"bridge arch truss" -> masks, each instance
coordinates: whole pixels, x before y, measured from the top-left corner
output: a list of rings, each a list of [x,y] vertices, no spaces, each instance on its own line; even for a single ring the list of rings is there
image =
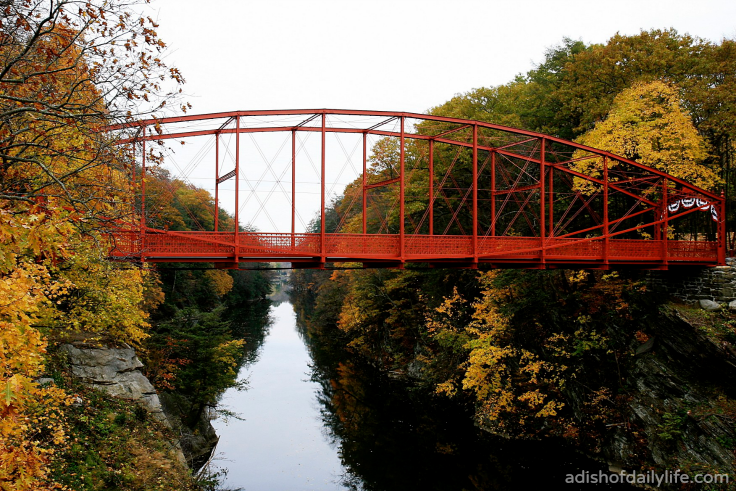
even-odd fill
[[[327,263],[359,263],[366,267],[402,267],[407,263],[425,263],[433,266],[543,268],[567,267],[592,268],[631,267],[665,269],[673,266],[714,265],[725,263],[725,206],[723,197],[657,170],[613,154],[547,135],[478,121],[401,112],[318,109],[238,111],[147,120],[115,129],[122,144],[136,148],[138,162],[133,177],[137,195],[136,221],[114,233],[113,258],[157,262],[206,262],[221,267],[235,267],[244,262],[290,262],[295,267],[323,267]],[[241,155],[241,138],[255,139],[264,134],[283,134],[292,151],[285,170],[276,178],[289,206],[279,207],[278,213],[289,216],[290,231],[221,230],[218,206],[213,206],[211,228],[194,231],[172,230],[157,222],[146,204],[147,147],[170,140],[181,141],[205,137],[214,142],[215,159],[209,173],[217,204],[225,182],[234,188],[234,222],[239,224],[244,192],[241,185],[250,170]],[[363,165],[338,202],[331,204],[326,174],[336,146],[326,144],[328,139],[342,136],[356,142],[347,152],[343,144],[341,158]],[[300,225],[297,173],[304,165],[310,165],[319,181],[318,221],[312,230]],[[236,140],[230,168],[225,168],[220,148],[225,137]],[[308,157],[303,148],[305,135],[313,135],[316,156]],[[380,138],[382,145],[368,145]]]

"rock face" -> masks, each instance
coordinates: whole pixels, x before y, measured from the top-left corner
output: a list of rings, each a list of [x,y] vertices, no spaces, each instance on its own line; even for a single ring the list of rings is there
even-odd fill
[[[60,349],[68,354],[73,375],[85,383],[108,393],[113,396],[140,401],[156,419],[170,426],[162,407],[156,390],[140,370],[143,366],[133,349],[129,347],[117,348],[100,347],[79,343],[62,345]]]
[[[175,432],[179,435],[179,441],[189,467],[196,473],[210,458],[220,438],[211,423],[210,411],[206,409],[192,427],[185,425],[180,415],[185,414],[189,405],[183,397],[175,394],[161,393],[161,402]]]
[[[144,366],[130,346],[110,347],[94,345],[81,342],[61,345],[60,350],[67,353],[73,375],[85,383],[95,388],[106,392],[113,396],[140,402],[155,418],[174,430],[179,436],[179,441],[176,449],[179,460],[196,471],[207,462],[219,439],[205,412],[193,429],[183,424],[179,416],[182,412],[176,397],[169,394],[158,394],[153,386],[140,370]]]
[[[731,473],[736,472],[733,444],[736,440],[736,427],[731,415],[719,405],[718,393],[724,393],[732,397],[736,383],[736,359],[728,345],[715,343],[684,320],[674,310],[665,310],[663,321],[649,327],[649,332],[656,334],[656,341],[649,350],[638,351],[632,370],[626,375],[631,386],[627,430],[622,427],[610,434],[602,447],[602,455],[608,462],[635,470],[645,460],[663,467],[672,469],[674,465],[685,465],[695,469],[717,469]],[[646,435],[646,447],[637,440],[635,431]]]
[[[172,425],[164,411],[156,390],[140,370],[144,365],[138,358],[134,350],[128,346],[120,348],[91,345],[83,343],[62,344],[60,350],[67,353],[69,360],[72,374],[83,382],[95,388],[106,392],[113,396],[136,401],[143,405],[154,418],[171,428]],[[178,441],[172,449],[181,463],[187,465],[192,460],[186,458]]]

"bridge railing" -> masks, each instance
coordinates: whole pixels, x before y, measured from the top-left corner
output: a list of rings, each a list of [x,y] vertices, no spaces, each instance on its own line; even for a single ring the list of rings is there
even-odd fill
[[[143,236],[133,230],[114,234],[114,246],[110,256],[118,258],[142,258],[160,260],[196,260],[229,261],[244,260],[261,259],[265,262],[293,259],[306,259],[324,256],[336,261],[395,260],[402,257],[408,261],[477,259],[482,262],[509,261],[536,261],[542,259],[552,261],[602,261],[606,256],[610,262],[624,262],[628,263],[665,261],[699,263],[713,263],[717,261],[717,242],[666,240],[666,259],[664,255],[665,240],[604,239],[600,237],[584,239],[546,239],[522,237],[479,237],[475,252],[471,236],[406,235],[402,252],[400,236],[385,234],[326,234],[323,251],[320,234],[300,233],[240,233],[236,247],[234,232],[187,232],[147,233]]]

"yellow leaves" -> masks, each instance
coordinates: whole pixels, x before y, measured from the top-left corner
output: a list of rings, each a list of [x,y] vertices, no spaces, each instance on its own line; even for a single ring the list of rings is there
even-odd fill
[[[443,302],[434,311],[440,315],[428,316],[426,325],[430,333],[434,333],[444,329],[457,330],[455,325],[460,316],[460,310],[467,301],[460,296],[456,287],[454,287],[452,296],[444,298]]]
[[[440,394],[444,394],[452,398],[457,392],[457,386],[451,381],[446,381],[437,385],[435,389],[435,393]]]
[[[26,376],[15,374],[5,382],[4,396],[0,400],[0,483],[12,483],[16,487],[2,489],[30,490],[49,489],[42,485],[48,473],[48,465],[53,449],[62,447],[66,441],[65,423],[58,408],[69,403],[69,399],[63,391],[54,387],[42,388]]]
[[[56,409],[66,401],[64,392],[54,387],[40,388],[33,380],[43,372],[43,357],[47,344],[38,330],[33,327],[43,310],[51,308],[53,300],[68,292],[71,285],[66,279],[54,278],[50,269],[52,261],[43,258],[53,254],[58,258],[63,257],[71,227],[64,223],[62,215],[57,212],[21,205],[11,208],[7,202],[0,202],[0,391],[0,482],[13,482],[16,489],[41,489],[40,481],[46,476],[49,448],[64,444],[65,434]]]
[[[121,269],[104,259],[105,244],[98,237],[82,236],[67,219],[68,215],[56,201],[48,199],[43,206],[0,202],[0,483],[12,482],[17,490],[43,489],[53,449],[65,445],[67,437],[59,408],[69,402],[65,392],[55,387],[40,387],[33,380],[43,373],[47,342],[36,326],[85,329],[98,332],[104,329],[121,340],[135,343],[144,337],[145,315],[141,309],[143,279],[147,272],[131,268]]]
[[[480,298],[471,305],[470,321],[463,324],[463,307],[468,303],[455,288],[427,318],[426,325],[431,336],[444,347],[461,345],[464,355],[459,366],[462,376],[456,379],[451,378],[438,383],[435,388],[435,393],[453,396],[460,389],[471,392],[479,403],[478,414],[482,422],[508,431],[510,422],[515,422],[520,427],[528,424],[535,419],[555,416],[564,404],[554,399],[564,384],[563,374],[568,367],[544,360],[535,353],[515,346],[509,318],[498,307],[510,294],[508,287],[500,288],[494,285],[498,272],[480,273],[480,283],[483,288]]]
[[[243,348],[245,341],[241,339],[239,340],[231,340],[216,346],[212,362],[221,364],[227,367],[229,371],[234,373],[234,370],[238,363],[237,354]]]
[[[721,183],[720,179],[714,171],[702,164],[708,156],[707,144],[694,127],[692,120],[683,107],[678,88],[661,81],[637,83],[622,92],[614,99],[612,107],[606,119],[578,139],[579,143],[604,150],[659,170],[703,188],[712,189]],[[597,178],[602,178],[603,157],[593,157],[575,163],[570,167],[579,172]],[[597,191],[597,185],[590,181],[575,177],[576,188],[587,195]],[[617,167],[618,162],[612,160],[608,162],[609,168]],[[582,152],[576,152],[575,159],[583,156]]]
[[[214,292],[219,296],[223,296],[231,290],[233,286],[233,277],[225,271],[221,270],[209,270],[204,273],[204,275],[210,283]]]
[[[507,362],[517,354],[515,349],[507,347],[492,346],[490,337],[485,337],[469,344],[472,348],[467,363],[462,384],[463,388],[475,392],[477,400],[483,400],[494,394],[506,390],[510,390],[511,376]]]
[[[566,270],[565,274],[566,274],[568,282],[571,284],[574,284],[584,282],[588,278],[589,274],[586,270]]]
[[[366,311],[357,304],[354,300],[354,295],[348,295],[339,314],[338,321],[338,327],[345,332],[349,331],[357,327],[367,319]]]
[[[64,262],[59,271],[59,276],[75,286],[64,298],[64,310],[48,309],[45,313],[45,321],[54,327],[91,332],[106,332],[119,340],[132,344],[137,344],[148,335],[143,331],[148,326],[147,319],[148,315],[143,309],[143,284],[146,277],[151,274],[149,271],[113,263],[103,257],[105,246],[101,247],[93,242],[77,238],[70,247],[73,253],[68,260]]]

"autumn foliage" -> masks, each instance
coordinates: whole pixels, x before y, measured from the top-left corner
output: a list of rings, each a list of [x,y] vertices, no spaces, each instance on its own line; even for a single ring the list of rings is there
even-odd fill
[[[156,54],[165,46],[156,35],[153,21],[136,15],[134,2],[100,2],[17,0],[0,4],[0,234],[0,406],[0,489],[17,490],[61,489],[48,475],[55,456],[69,445],[64,410],[73,397],[51,383],[41,384],[38,379],[45,374],[45,356],[49,337],[75,331],[104,334],[124,343],[139,344],[146,336],[147,314],[143,307],[143,287],[149,272],[107,262],[105,255],[110,245],[105,232],[118,220],[127,219],[132,211],[128,179],[129,157],[116,147],[115,139],[102,130],[112,122],[134,117],[140,111],[160,110],[183,80],[176,70],[168,71]],[[135,105],[147,100],[152,102],[147,108]]]
[[[664,172],[702,188],[716,190],[723,182],[711,165],[706,165],[706,160],[709,156],[707,141],[696,129],[691,118],[680,101],[680,92],[677,87],[661,81],[637,83],[621,92],[613,101],[611,110],[605,120],[598,123],[578,139],[579,143],[613,153]],[[601,178],[603,166],[602,158],[579,161],[573,169],[590,176]],[[592,182],[576,178],[577,188],[583,191],[591,191]],[[608,168],[614,168],[618,163],[612,159]]]

